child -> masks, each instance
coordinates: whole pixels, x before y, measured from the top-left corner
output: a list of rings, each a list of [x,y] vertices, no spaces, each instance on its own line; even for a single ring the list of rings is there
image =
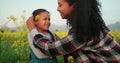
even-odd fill
[[[47,37],[49,41],[50,40],[52,42],[58,39],[58,38],[55,34],[50,31],[49,32],[50,20],[50,15],[48,11],[44,9],[38,9],[34,11],[33,14],[33,19],[35,22],[34,23],[36,27],[36,28],[40,33],[42,35],[46,37],[46,39]],[[30,63],[57,63],[57,61],[56,57],[52,57],[44,55],[41,51],[40,49],[36,48],[36,46],[34,46],[33,41],[34,41],[29,32],[28,34],[28,38],[30,46],[30,52],[31,56]]]

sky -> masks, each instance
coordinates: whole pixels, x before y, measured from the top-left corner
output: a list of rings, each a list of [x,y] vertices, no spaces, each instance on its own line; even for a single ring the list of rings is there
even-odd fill
[[[18,18],[18,22],[20,20],[20,16],[23,15],[23,10],[27,11],[26,12],[25,17],[26,15],[26,20],[30,15],[31,17],[32,13],[35,9],[42,8],[43,8],[49,11],[51,15],[51,23],[54,24],[58,25],[62,25],[66,24],[66,21],[62,19],[61,18],[59,12],[57,10],[57,5],[58,7],[57,0],[0,0],[0,24],[9,21],[7,18],[7,17],[12,16],[14,16]],[[107,25],[117,22],[120,22],[120,0],[100,0],[100,2],[102,6],[101,8],[102,16],[104,20]]]

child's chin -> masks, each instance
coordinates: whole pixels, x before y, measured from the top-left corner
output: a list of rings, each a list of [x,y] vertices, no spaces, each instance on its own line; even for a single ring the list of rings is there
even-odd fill
[[[50,29],[45,29],[46,31]]]

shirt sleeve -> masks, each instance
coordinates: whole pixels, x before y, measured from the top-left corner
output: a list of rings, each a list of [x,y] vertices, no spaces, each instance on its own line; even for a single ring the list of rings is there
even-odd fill
[[[30,34],[32,37],[33,39],[35,35],[40,33],[37,31],[38,30],[34,28],[30,33]]]
[[[73,35],[68,35],[65,37],[61,39],[51,43],[50,44],[49,40],[45,40],[44,38],[39,38],[42,36],[36,32],[38,31],[34,29],[30,32],[32,36],[33,38],[34,36],[34,41],[35,39],[34,43],[44,54],[52,56],[62,55],[67,54],[73,52],[82,47],[85,45],[85,42],[82,43],[77,41],[73,38]],[[34,34],[33,32],[34,30]]]

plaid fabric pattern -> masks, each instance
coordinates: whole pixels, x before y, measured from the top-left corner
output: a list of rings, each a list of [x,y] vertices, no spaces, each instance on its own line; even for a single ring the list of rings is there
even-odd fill
[[[79,63],[120,63],[120,46],[113,38],[108,32],[107,30],[103,30],[100,35],[100,36],[96,38],[96,42],[95,43],[93,39],[92,39],[88,42],[77,42],[74,38],[72,34],[67,34],[69,35],[64,38],[54,42],[50,43],[49,44],[49,40],[46,40],[44,37],[40,38],[41,37],[40,34],[37,34],[34,36],[35,42],[34,42],[36,46],[38,46],[41,50],[42,48],[42,52],[46,53],[45,54],[54,56],[59,55],[72,54],[74,57],[76,62]]]

